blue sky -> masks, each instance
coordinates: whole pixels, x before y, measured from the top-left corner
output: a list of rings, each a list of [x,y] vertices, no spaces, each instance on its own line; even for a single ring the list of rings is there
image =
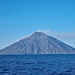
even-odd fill
[[[16,41],[21,38],[34,32],[39,30],[49,34],[50,35],[51,35],[70,45],[74,47],[75,45],[75,38],[74,40],[75,34],[75,0],[0,0],[0,49],[3,48],[8,45]]]

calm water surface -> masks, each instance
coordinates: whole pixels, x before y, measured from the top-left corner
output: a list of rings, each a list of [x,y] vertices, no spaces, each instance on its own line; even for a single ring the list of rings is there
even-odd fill
[[[0,55],[0,75],[75,75],[75,55]]]

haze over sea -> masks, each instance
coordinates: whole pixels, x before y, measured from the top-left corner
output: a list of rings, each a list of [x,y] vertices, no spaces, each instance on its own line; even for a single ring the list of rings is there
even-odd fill
[[[0,75],[75,75],[75,55],[71,54],[73,55],[63,54],[65,55],[59,54],[60,55],[54,54],[55,55],[50,54],[46,55],[47,54],[41,55],[42,54],[37,55],[33,55],[29,54],[31,55],[0,55]]]

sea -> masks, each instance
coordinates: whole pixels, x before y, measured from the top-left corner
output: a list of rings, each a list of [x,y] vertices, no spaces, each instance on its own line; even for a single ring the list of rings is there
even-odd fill
[[[27,54],[23,55],[25,54],[21,55],[0,55],[0,75],[75,75],[75,55],[73,54],[31,54],[25,55]]]

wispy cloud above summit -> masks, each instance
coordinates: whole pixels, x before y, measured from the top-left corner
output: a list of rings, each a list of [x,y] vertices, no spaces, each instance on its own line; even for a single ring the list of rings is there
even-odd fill
[[[67,39],[65,38],[70,39],[75,39],[75,31],[69,32],[62,32],[62,33],[50,30],[40,30],[40,32],[43,32],[50,36],[53,36],[57,38],[64,38]]]
[[[75,47],[75,31],[69,32],[62,32],[62,33],[54,31],[47,29],[49,30],[40,30],[40,32],[43,32],[50,36],[52,36],[68,44],[73,47]]]

